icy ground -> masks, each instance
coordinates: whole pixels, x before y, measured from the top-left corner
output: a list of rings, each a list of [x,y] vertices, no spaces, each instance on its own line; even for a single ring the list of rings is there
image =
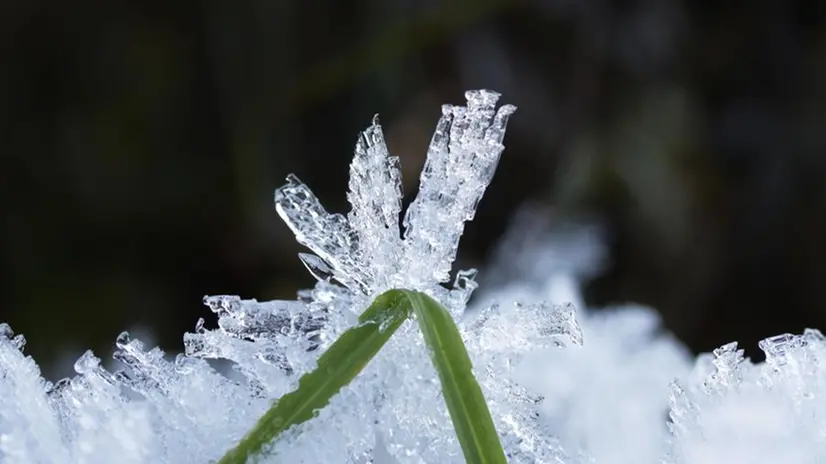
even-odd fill
[[[126,368],[113,374],[101,367],[100,360],[87,351],[75,364],[76,376],[53,384],[44,381],[35,362],[23,354],[24,338],[0,324],[0,463],[206,463],[219,458],[251,427],[273,401],[296,386],[297,379],[378,294],[393,287],[425,291],[445,305],[457,319],[510,463],[626,463],[631,464],[824,463],[826,340],[818,331],[772,337],[761,343],[768,362],[754,366],[732,343],[697,359],[692,370],[688,352],[661,328],[656,311],[633,304],[597,311],[584,306],[578,285],[599,269],[603,255],[598,231],[587,227],[548,227],[526,216],[517,219],[489,273],[501,278],[466,305],[477,286],[474,270],[459,271],[449,286],[451,269],[465,222],[471,220],[497,165],[511,106],[496,107],[498,94],[488,91],[467,92],[467,106],[444,106],[431,143],[416,198],[402,219],[399,159],[389,155],[377,120],[359,137],[351,167],[348,199],[353,207],[348,215],[329,214],[295,175],[275,195],[276,209],[300,242],[313,252],[299,257],[318,282],[313,289],[301,291],[295,301],[258,302],[233,296],[206,297],[205,304],[219,316],[218,328],[205,328],[202,320],[184,338],[184,353],[171,357],[123,333],[117,338],[115,356]],[[441,463],[464,462],[441,395],[439,384],[417,328],[408,322],[360,375],[312,420],[282,436],[260,461],[288,463]],[[229,372],[218,372],[206,362],[215,358],[231,362]]]

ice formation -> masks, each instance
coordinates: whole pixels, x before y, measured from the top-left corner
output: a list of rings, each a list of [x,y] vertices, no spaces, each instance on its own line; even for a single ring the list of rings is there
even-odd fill
[[[300,242],[312,251],[299,257],[318,282],[294,301],[259,302],[234,296],[207,296],[203,302],[218,315],[218,328],[206,328],[202,319],[184,338],[184,353],[171,357],[123,333],[117,338],[115,356],[125,368],[113,374],[89,351],[75,362],[76,376],[53,384],[43,380],[34,361],[23,354],[25,339],[0,323],[0,463],[210,463],[232,447],[278,397],[294,388],[300,375],[314,367],[316,359],[379,293],[392,287],[425,291],[448,307],[458,321],[510,463],[692,464],[739,463],[813,463],[826,461],[826,406],[822,400],[826,377],[826,339],[817,331],[772,337],[760,343],[768,362],[754,366],[733,343],[698,358],[692,372],[685,349],[660,329],[657,314],[636,304],[598,311],[586,307],[579,292],[580,282],[598,270],[604,257],[595,229],[550,230],[519,220],[496,265],[502,278],[466,308],[476,284],[474,270],[458,271],[452,285],[446,287],[465,222],[471,219],[498,162],[511,105],[496,109],[498,94],[488,91],[467,92],[467,106],[445,106],[428,151],[418,195],[402,220],[399,160],[389,155],[377,119],[359,138],[351,167],[348,198],[353,209],[346,215],[328,213],[309,189],[294,176],[275,193],[276,209]],[[359,376],[311,420],[285,433],[261,457],[260,462],[319,463],[455,463],[463,460],[430,360],[416,325],[406,323]],[[218,372],[212,360],[225,360],[232,368]]]
[[[388,153],[377,119],[359,138],[351,167],[349,200],[353,208],[347,216],[328,213],[306,186],[293,176],[275,193],[276,210],[302,243],[314,253],[299,256],[318,282],[313,289],[300,292],[297,301],[259,302],[232,296],[208,296],[204,301],[219,317],[218,329],[209,329],[199,320],[195,331],[184,336],[185,353],[170,359],[158,349],[148,349],[125,333],[118,337],[115,357],[126,366],[121,372],[109,373],[89,351],[75,363],[77,376],[52,385],[43,381],[34,362],[22,354],[23,339],[4,325],[0,334],[0,459],[3,463],[206,462],[219,458],[249,429],[275,399],[295,387],[300,374],[312,368],[317,356],[348,326],[378,293],[394,287],[426,291],[460,317],[475,286],[473,270],[458,272],[451,289],[445,288],[465,222],[473,218],[475,209],[498,163],[507,120],[515,108],[508,105],[495,109],[499,94],[488,91],[470,91],[465,106],[444,106],[429,149],[417,196],[399,226],[401,195],[399,161]],[[462,462],[462,455],[441,396],[439,383],[416,326],[403,326],[372,363],[315,418],[280,437],[262,459],[283,462]],[[558,343],[565,334],[577,342],[582,338],[570,307],[533,304],[516,311],[489,312],[462,329],[511,462],[564,462],[565,454],[536,418],[537,400],[507,378],[513,365],[529,351]],[[234,365],[230,376],[217,372],[207,363],[208,358],[228,360]]]

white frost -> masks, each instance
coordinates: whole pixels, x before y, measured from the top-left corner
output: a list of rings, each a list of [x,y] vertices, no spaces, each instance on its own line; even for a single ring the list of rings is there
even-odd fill
[[[465,222],[473,219],[477,205],[492,177],[503,149],[502,143],[507,122],[516,107],[505,105],[496,110],[499,94],[485,90],[466,92],[467,106],[444,106],[435,130],[420,179],[419,192],[404,217],[403,240],[400,235],[399,218],[402,200],[400,165],[397,157],[390,156],[377,120],[359,137],[351,166],[348,198],[353,210],[346,216],[328,213],[309,189],[294,176],[288,177],[288,184],[275,192],[275,202],[278,213],[295,234],[298,241],[317,254],[302,256],[304,263],[321,281],[331,277],[352,291],[370,296],[390,288],[400,287],[426,291],[438,283],[447,282]]]

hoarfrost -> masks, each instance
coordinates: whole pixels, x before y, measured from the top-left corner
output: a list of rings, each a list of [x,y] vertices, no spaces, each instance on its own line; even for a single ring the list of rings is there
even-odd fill
[[[288,184],[275,191],[275,202],[278,213],[296,235],[297,240],[316,254],[301,259],[320,280],[331,277],[356,293],[372,296],[383,290],[398,287],[428,291],[437,283],[447,282],[465,222],[473,219],[477,205],[492,177],[503,149],[502,143],[507,121],[516,108],[508,104],[496,109],[499,94],[491,91],[479,90],[466,92],[467,106],[444,105],[428,150],[426,161],[420,179],[419,191],[404,217],[402,240],[399,224],[402,198],[400,165],[397,157],[390,156],[377,118],[359,138],[351,165],[348,199],[353,209],[347,216],[328,213],[304,183],[294,176],[288,177]]]
[[[377,117],[358,139],[351,168],[348,198],[352,208],[348,215],[329,213],[306,185],[293,175],[275,193],[276,210],[301,243],[313,252],[298,256],[318,281],[314,288],[300,292],[296,301],[259,302],[228,295],[206,297],[203,302],[218,315],[218,328],[208,329],[200,319],[193,332],[184,335],[184,353],[171,358],[157,348],[148,349],[125,332],[117,338],[114,356],[124,367],[110,374],[89,351],[75,363],[76,376],[53,385],[43,382],[36,365],[22,354],[23,339],[4,325],[0,331],[0,460],[5,463],[204,462],[220,457],[250,428],[274,400],[295,387],[299,376],[314,367],[316,358],[345,329],[352,326],[374,296],[392,287],[422,290],[444,303],[457,318],[465,317],[465,305],[476,286],[474,270],[459,271],[451,288],[445,288],[465,222],[471,219],[499,161],[507,120],[515,108],[508,105],[496,108],[498,93],[483,90],[467,92],[467,106],[444,106],[432,140],[416,197],[400,226],[401,188],[399,160],[389,155]],[[441,396],[440,385],[416,325],[403,325],[372,363],[313,419],[286,432],[261,459],[282,462],[463,462],[462,454]],[[532,349],[560,345],[567,335],[574,344],[582,342],[572,307],[537,304],[486,315],[462,328],[484,391],[512,462],[568,462],[564,451],[537,420],[537,397],[508,378],[514,364]],[[218,373],[207,361],[228,360],[230,367]]]
[[[503,148],[502,141],[507,120],[515,108],[506,105],[495,110],[498,94],[488,91],[467,92],[468,107],[444,106],[429,148],[417,196],[406,213],[400,231],[401,187],[398,160],[388,153],[377,119],[359,139],[351,169],[349,200],[353,208],[346,218],[325,212],[305,187],[294,180],[275,194],[278,212],[322,263],[311,266],[344,286],[349,300],[359,302],[344,309],[327,311],[331,316],[364,307],[371,297],[389,288],[400,287],[424,291],[442,302],[458,318],[468,317],[474,323],[461,325],[478,375],[511,462],[565,462],[565,452],[543,429],[536,417],[537,402],[520,387],[507,379],[512,367],[529,349],[555,345],[567,337],[575,344],[582,338],[570,307],[534,305],[479,317],[464,314],[465,305],[476,286],[476,270],[459,271],[450,290],[439,284],[447,282],[465,222],[472,219],[483,192],[490,181]],[[358,462],[370,454],[377,437],[383,448],[396,462],[463,462],[463,457],[441,396],[441,389],[417,327],[404,325],[357,379],[336,396],[318,416],[275,445],[277,457],[288,462],[340,462],[343,455],[350,462]],[[325,447],[315,446],[320,435],[325,437]],[[319,284],[330,285],[325,277]]]
[[[498,94],[488,91],[467,92],[468,106],[444,106],[430,145],[417,196],[401,222],[401,177],[398,159],[389,155],[377,118],[358,139],[351,168],[348,199],[353,209],[346,215],[330,213],[295,175],[275,193],[276,209],[300,242],[312,251],[298,256],[317,281],[313,289],[299,291],[297,300],[260,302],[229,295],[205,297],[204,303],[218,315],[218,328],[208,329],[200,319],[184,339],[184,353],[172,357],[123,333],[117,338],[114,356],[124,368],[110,373],[90,351],[75,362],[76,376],[53,384],[43,380],[36,364],[23,354],[25,339],[0,323],[0,463],[156,463],[211,462],[233,446],[278,397],[295,388],[300,375],[315,367],[316,359],[342,331],[352,326],[373,297],[390,287],[423,290],[447,306],[457,320],[510,463],[706,464],[725,463],[813,463],[826,461],[826,403],[822,399],[826,385],[826,339],[816,330],[775,336],[760,342],[768,361],[755,366],[733,342],[698,358],[690,373],[685,349],[661,329],[658,315],[644,306],[628,305],[605,309],[585,307],[579,284],[599,270],[605,258],[598,227],[548,228],[527,214],[518,218],[497,262],[499,280],[466,309],[476,284],[476,270],[458,271],[450,289],[446,285],[465,222],[471,219],[496,167],[511,106],[496,107]],[[451,463],[464,461],[426,348],[415,324],[404,324],[364,371],[311,420],[288,431],[260,458],[262,462],[319,463]]]

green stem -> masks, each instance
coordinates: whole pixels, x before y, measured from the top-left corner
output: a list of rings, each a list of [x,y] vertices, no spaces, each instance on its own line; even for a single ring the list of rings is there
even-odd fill
[[[244,464],[249,457],[257,454],[283,432],[292,426],[300,424],[314,417],[317,411],[327,405],[330,399],[352,380],[366,365],[409,316],[409,306],[403,296],[397,293],[387,292],[378,297],[359,318],[359,324],[343,333],[319,358],[316,369],[302,376],[297,389],[283,396],[264,415],[238,445],[222,457],[218,464]]]
[[[443,395],[467,463],[478,464],[508,464],[482,391],[472,372],[472,365],[462,338],[450,313],[441,305],[427,295],[419,292],[403,291],[411,303],[413,311],[430,352],[432,362],[438,373],[441,382]]]

